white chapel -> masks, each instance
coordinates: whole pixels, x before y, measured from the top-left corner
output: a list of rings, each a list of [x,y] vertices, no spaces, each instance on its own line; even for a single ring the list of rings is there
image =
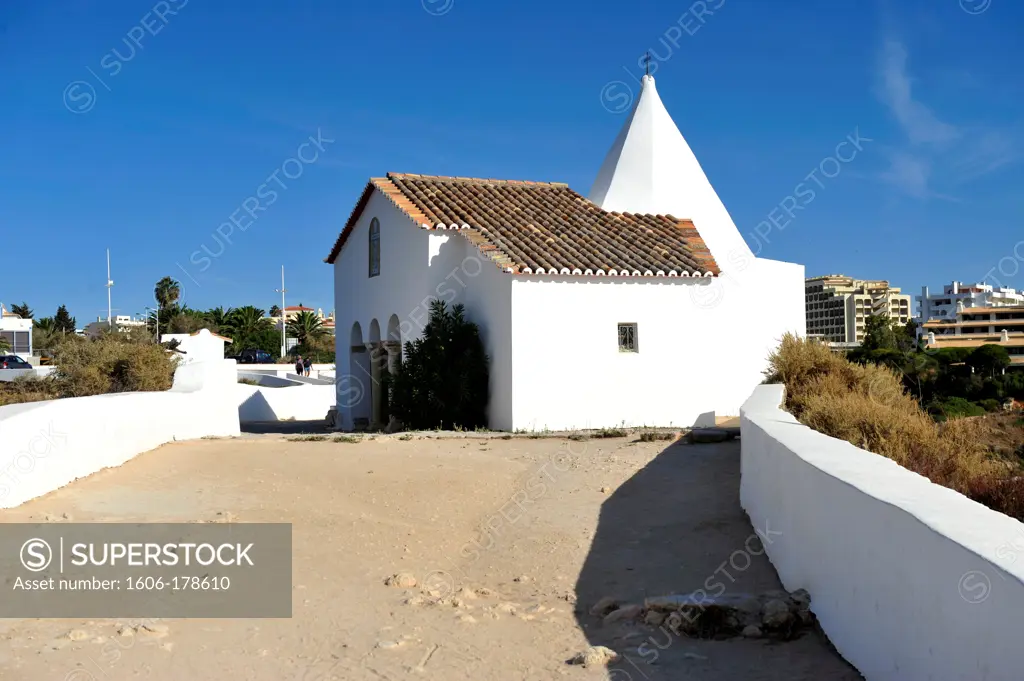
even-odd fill
[[[767,356],[785,332],[805,333],[804,266],[759,258],[752,253],[661,100],[652,77],[644,76],[640,95],[600,169],[588,197],[562,183],[391,174],[370,179],[326,260],[334,266],[337,354],[337,412],[343,429],[382,422],[380,376],[394,366],[403,344],[421,334],[432,298],[465,306],[467,318],[477,324],[491,362],[489,424],[492,429],[560,430],[620,426],[687,426],[713,423],[715,414],[734,414],[762,378]]]

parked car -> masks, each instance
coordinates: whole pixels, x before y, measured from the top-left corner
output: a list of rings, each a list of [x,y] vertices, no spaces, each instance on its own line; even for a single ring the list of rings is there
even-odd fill
[[[0,355],[0,369],[33,369],[32,365],[16,355]]]
[[[228,358],[234,359],[240,364],[273,364],[275,361],[271,354],[263,350],[255,349],[246,349],[237,355]]]

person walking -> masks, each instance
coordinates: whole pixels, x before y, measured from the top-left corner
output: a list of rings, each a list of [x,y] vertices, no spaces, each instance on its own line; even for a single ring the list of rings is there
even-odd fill
[[[311,359],[307,356],[303,362],[304,376],[309,378],[311,370],[311,363],[312,365]]]
[[[303,374],[303,359],[301,355],[298,355],[295,364],[295,371],[297,375],[302,376]]]

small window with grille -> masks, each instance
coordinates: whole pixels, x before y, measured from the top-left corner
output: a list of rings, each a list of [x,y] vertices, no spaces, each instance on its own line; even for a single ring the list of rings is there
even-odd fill
[[[630,352],[634,353],[638,352],[637,331],[637,323],[620,323],[618,326],[618,344],[620,352]]]

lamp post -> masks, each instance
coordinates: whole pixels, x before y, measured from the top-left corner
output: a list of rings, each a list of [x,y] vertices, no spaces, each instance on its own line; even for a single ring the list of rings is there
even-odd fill
[[[154,313],[155,331],[155,341],[158,345],[160,341],[159,336],[159,308],[153,308],[148,306],[144,306],[144,309],[148,312],[146,313],[152,312]]]
[[[285,296],[286,290],[284,280],[284,267],[282,264],[281,271],[281,288],[275,291],[281,294],[281,334],[282,338],[281,353],[280,357],[284,357],[286,353],[286,324],[285,301]]]

